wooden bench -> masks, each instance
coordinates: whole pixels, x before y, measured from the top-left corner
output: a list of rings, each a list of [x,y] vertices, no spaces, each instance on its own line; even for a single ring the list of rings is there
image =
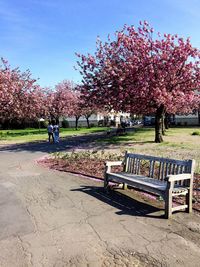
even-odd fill
[[[192,212],[192,200],[193,178],[195,160],[177,160],[166,158],[156,157],[144,155],[134,154],[127,152],[126,151],[125,156],[123,161],[105,162],[106,168],[105,173],[104,184],[104,188],[107,190],[109,186],[109,182],[115,182],[113,183],[123,184],[123,188],[126,189],[127,185],[141,190],[147,192],[155,194],[160,196],[164,199],[165,203],[165,217],[168,218],[172,215],[172,212],[180,210],[185,210],[189,213]],[[181,195],[185,196],[185,204],[174,207],[172,205],[173,196],[178,196]],[[112,172],[112,166],[118,166],[123,165],[123,172]]]

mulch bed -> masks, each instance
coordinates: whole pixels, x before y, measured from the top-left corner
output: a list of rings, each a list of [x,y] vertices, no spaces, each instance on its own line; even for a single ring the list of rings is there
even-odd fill
[[[37,162],[40,164],[51,169],[67,172],[79,174],[99,179],[103,180],[104,178],[104,174],[105,166],[104,164],[105,160],[97,159],[79,159],[73,160],[67,159],[69,160],[58,159],[48,158],[44,158]],[[198,211],[200,212],[200,175],[196,174],[194,178],[193,203],[193,208]],[[175,202],[181,203],[185,200],[181,198],[177,198]],[[120,171],[120,167],[113,167],[113,171]]]
[[[77,173],[83,175],[89,176],[103,180],[103,173],[105,168],[104,165],[105,160],[89,159],[91,160],[86,159],[68,160],[58,159],[46,158],[39,162],[40,163],[51,169],[67,172],[73,173]]]

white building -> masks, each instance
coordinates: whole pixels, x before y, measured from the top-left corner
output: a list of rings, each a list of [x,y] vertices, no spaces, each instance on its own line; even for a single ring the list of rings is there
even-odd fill
[[[197,111],[196,113],[184,115],[175,115],[175,124],[178,125],[186,126],[187,125],[200,125],[200,113]]]
[[[105,115],[106,114],[97,113],[99,114],[93,114],[89,117],[89,121],[90,125],[96,126],[101,125],[101,126],[106,124],[110,125],[109,124],[117,126],[120,122],[122,117],[125,118],[129,118],[131,114],[127,113],[123,113],[121,112],[117,113],[113,111]],[[81,127],[87,127],[87,121],[85,117],[86,116],[81,116],[78,121],[78,126]],[[75,127],[75,123],[76,121],[75,117],[65,117],[67,118],[63,118],[68,121],[69,125],[69,127]]]

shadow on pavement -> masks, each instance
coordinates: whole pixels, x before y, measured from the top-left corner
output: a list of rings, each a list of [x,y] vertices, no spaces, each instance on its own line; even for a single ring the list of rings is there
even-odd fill
[[[5,145],[0,146],[0,152],[6,151],[7,152],[19,152],[26,151],[34,153],[37,152],[51,153],[56,152],[77,149],[81,149],[94,150],[92,149],[99,150],[113,148],[113,147],[112,143],[106,142],[107,143],[95,142],[99,140],[104,140],[105,138],[109,138],[109,135],[105,132],[99,132],[97,133],[93,133],[82,135],[73,136],[61,138],[59,143],[53,144],[48,143],[50,142],[44,141],[38,141],[34,142],[17,144]],[[127,128],[126,131],[128,132],[135,131],[135,128]],[[117,132],[114,128],[113,133]]]
[[[164,215],[160,214],[161,209],[155,207],[150,204],[146,204],[139,201],[121,193],[118,191],[112,190],[108,192],[110,193],[106,193],[103,187],[89,186],[81,186],[81,187],[77,189],[73,189],[70,191],[77,191],[85,193],[109,205],[118,209],[119,211],[116,212],[117,215],[123,215],[140,216],[145,217],[156,218],[160,219],[163,218],[164,220]],[[159,210],[159,214],[151,214],[157,212],[158,212]]]
[[[94,142],[98,140],[103,139],[107,137],[106,133],[97,133],[93,134],[90,134],[77,136],[61,138],[59,143],[53,144],[46,141],[42,141],[27,143],[18,144],[6,145],[0,146],[0,152],[6,151],[7,152],[15,152],[28,151],[33,153],[36,152],[41,152],[50,153],[75,149],[81,147],[79,148],[94,149],[95,146],[95,150],[109,148],[109,144],[104,145],[100,144],[94,145]]]

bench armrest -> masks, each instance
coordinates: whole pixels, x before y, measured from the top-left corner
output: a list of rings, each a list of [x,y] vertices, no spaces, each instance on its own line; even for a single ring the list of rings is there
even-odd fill
[[[114,166],[119,166],[123,164],[123,161],[106,161],[105,164],[105,168],[106,166],[105,170],[105,174],[108,173],[112,172],[111,171],[111,167]]]
[[[168,175],[165,179],[165,181],[173,182],[178,181],[192,179],[193,177],[194,176],[190,173],[183,173],[185,174],[170,175]]]
[[[122,165],[123,161],[106,161],[105,164],[105,166],[111,167],[112,166],[118,166]]]

